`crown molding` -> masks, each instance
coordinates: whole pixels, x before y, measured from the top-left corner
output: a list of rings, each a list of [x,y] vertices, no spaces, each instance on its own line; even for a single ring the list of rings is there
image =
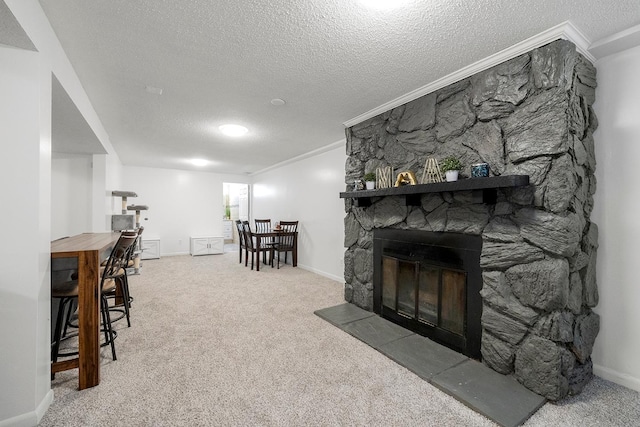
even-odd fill
[[[576,45],[576,50],[593,63],[596,59],[589,51],[590,42],[582,32],[569,21],[562,23],[512,46],[443,77],[362,114],[343,123],[345,127],[350,127],[404,104],[466,78],[525,53],[559,39],[567,40]]]
[[[572,42],[576,47],[577,52],[583,55],[588,60],[593,63],[596,61],[596,58],[590,51],[591,42],[583,32],[569,21],[566,21],[559,25],[562,26],[562,32],[559,37],[560,38]]]
[[[595,58],[599,59],[635,47],[640,46],[640,25],[637,25],[602,39],[595,42],[589,47],[589,51]]]
[[[247,176],[252,177],[266,172],[275,169],[282,167],[286,165],[300,161],[323,153],[334,149],[340,147],[346,147],[346,139],[342,139],[335,142],[311,151],[276,164],[252,173]]]

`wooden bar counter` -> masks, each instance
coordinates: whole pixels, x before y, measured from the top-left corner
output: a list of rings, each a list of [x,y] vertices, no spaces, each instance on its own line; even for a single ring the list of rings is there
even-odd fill
[[[79,368],[79,390],[84,389],[98,385],[100,381],[100,341],[99,337],[100,319],[100,292],[99,288],[100,262],[108,257],[113,247],[120,236],[120,232],[108,232],[104,233],[86,233],[54,241],[51,244],[52,271],[57,262],[69,262],[71,258],[77,260],[78,280],[78,336],[79,356],[74,359],[53,363],[51,369],[53,373],[75,368]]]

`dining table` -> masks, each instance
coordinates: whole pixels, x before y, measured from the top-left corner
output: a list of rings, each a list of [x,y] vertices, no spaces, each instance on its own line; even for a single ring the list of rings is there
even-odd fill
[[[62,268],[77,268],[78,282],[78,357],[53,363],[50,369],[52,373],[78,368],[79,372],[79,390],[97,386],[100,382],[100,340],[99,336],[100,322],[100,263],[110,255],[112,249],[120,236],[120,232],[106,232],[102,233],[85,233],[56,240],[51,243],[51,268],[52,272]]]
[[[292,266],[295,267],[297,266],[297,253],[298,231],[287,231],[280,229],[273,228],[273,229],[267,231],[261,232],[256,232],[251,234],[256,240],[256,250],[259,255],[261,248],[263,245],[262,240],[273,239],[277,239],[286,236],[293,236]],[[260,271],[260,262],[258,258],[256,271]]]

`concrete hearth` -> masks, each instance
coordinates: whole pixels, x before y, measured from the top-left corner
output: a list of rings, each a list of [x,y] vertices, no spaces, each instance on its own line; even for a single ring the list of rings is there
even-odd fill
[[[469,176],[469,164],[488,162],[492,176],[529,175],[530,186],[498,189],[496,203],[478,203],[471,191],[446,191],[422,195],[417,206],[408,206],[402,196],[373,197],[370,207],[357,207],[351,198],[345,200],[345,299],[369,311],[373,304],[373,229],[385,228],[461,233],[481,236],[482,300],[483,298],[481,360],[497,372],[513,375],[521,384],[553,401],[579,392],[592,375],[591,350],[599,328],[599,316],[592,311],[598,301],[595,271],[598,227],[590,221],[595,189],[595,160],[593,135],[598,123],[591,107],[595,99],[595,68],[568,42],[561,39],[347,129],[347,155],[345,183],[349,184],[378,167],[392,166],[396,172],[412,170],[420,177],[426,158],[456,155],[468,166],[462,178]]]
[[[319,310],[314,313],[337,327],[357,338],[458,400],[502,426],[518,426],[523,423],[545,403],[545,399],[525,388],[511,377],[502,375],[464,356],[421,336],[415,334],[373,314],[350,304],[343,304]]]

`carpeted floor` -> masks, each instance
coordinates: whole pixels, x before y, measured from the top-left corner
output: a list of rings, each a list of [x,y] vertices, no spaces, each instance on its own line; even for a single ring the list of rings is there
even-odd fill
[[[220,255],[198,257],[180,256],[144,261],[142,274],[130,278],[131,293],[134,297],[131,329],[122,321],[118,322],[117,361],[111,361],[109,348],[103,348],[100,385],[89,390],[77,391],[77,370],[57,374],[53,382],[54,400],[40,426],[249,426],[490,426],[494,424],[368,346],[314,315],[315,310],[343,303],[343,285],[288,264],[279,270],[266,267],[258,273],[238,263],[237,252]],[[580,396],[568,399],[559,404],[546,404],[524,425],[529,426],[640,426],[640,394],[596,377]]]

